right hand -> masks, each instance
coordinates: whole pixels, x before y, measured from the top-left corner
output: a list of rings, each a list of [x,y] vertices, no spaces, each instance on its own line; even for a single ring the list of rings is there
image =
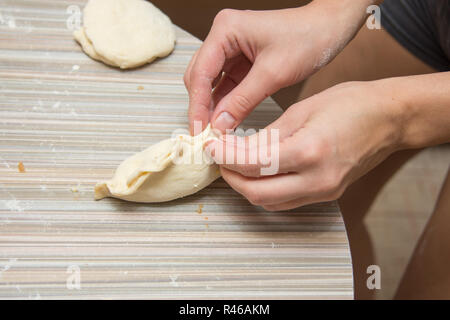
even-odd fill
[[[223,132],[227,129],[234,129],[260,102],[280,89],[301,81],[332,60],[356,33],[364,20],[365,6],[371,1],[365,0],[345,0],[341,1],[329,0],[317,0],[304,7],[270,11],[243,11],[226,9],[219,12],[205,41],[192,59],[184,75],[184,81],[189,94],[189,121],[192,134],[194,121],[202,121],[202,130],[210,121],[213,127]]]

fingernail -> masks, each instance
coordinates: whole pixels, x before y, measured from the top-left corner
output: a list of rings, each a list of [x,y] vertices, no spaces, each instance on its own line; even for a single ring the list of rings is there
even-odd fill
[[[221,132],[225,132],[227,128],[228,129],[233,129],[235,124],[236,120],[231,114],[225,111],[220,114],[216,119],[213,124],[214,128],[220,130]]]

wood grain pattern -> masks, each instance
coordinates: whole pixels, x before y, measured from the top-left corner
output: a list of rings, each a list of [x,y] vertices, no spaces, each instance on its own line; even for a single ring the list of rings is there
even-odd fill
[[[279,299],[353,298],[351,258],[343,222],[335,203],[326,203],[300,208],[291,212],[269,213],[251,205],[234,191],[221,179],[193,196],[163,204],[135,204],[112,199],[93,201],[93,183],[111,176],[115,167],[126,157],[170,135],[174,129],[187,127],[187,95],[181,78],[191,57],[201,42],[182,30],[177,28],[177,45],[173,54],[150,65],[131,71],[121,71],[92,60],[82,53],[66,26],[68,6],[73,4],[83,7],[86,1],[0,0],[0,298],[183,298]],[[244,127],[261,128],[280,115],[280,111],[272,99],[266,99],[245,123]],[[81,288],[69,290],[66,284],[71,271],[80,268]],[[25,172],[19,172],[18,163],[23,162]],[[202,213],[197,213],[199,205],[203,205]]]

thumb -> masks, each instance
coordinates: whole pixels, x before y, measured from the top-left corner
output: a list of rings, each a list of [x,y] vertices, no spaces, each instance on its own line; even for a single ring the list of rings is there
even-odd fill
[[[220,100],[212,116],[212,127],[224,133],[228,129],[233,129],[241,123],[253,110],[256,106],[266,98],[281,88],[280,82],[278,81],[279,77],[275,72],[264,63],[257,59],[245,78],[233,90]]]

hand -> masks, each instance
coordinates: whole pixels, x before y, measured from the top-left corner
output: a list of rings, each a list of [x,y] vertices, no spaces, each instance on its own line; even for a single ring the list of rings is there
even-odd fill
[[[253,204],[262,206],[268,210],[285,210],[313,203],[334,200],[340,197],[347,186],[370,170],[402,145],[404,128],[404,117],[403,106],[396,101],[394,91],[384,80],[374,82],[351,82],[338,85],[293,105],[278,119],[266,129],[279,128],[279,165],[278,174],[271,176],[260,176],[261,163],[250,165],[248,161],[250,154],[254,155],[265,141],[259,141],[259,146],[249,147],[251,141],[257,140],[257,135],[246,137],[245,145],[233,142],[233,136],[225,135],[218,141],[208,145],[207,150],[218,163],[224,163],[228,150],[233,150],[235,155],[245,153],[246,164],[221,164],[221,174],[231,187],[244,196]]]
[[[189,95],[189,120],[192,134],[194,121],[202,121],[202,129],[210,120],[214,128],[223,132],[227,129],[233,129],[263,100],[283,87],[288,86],[304,79],[333,59],[355,34],[363,22],[366,12],[366,6],[374,1],[364,0],[321,0],[317,0],[304,7],[271,11],[243,11],[227,9],[219,12],[204,43],[194,56],[185,72],[184,79]]]

